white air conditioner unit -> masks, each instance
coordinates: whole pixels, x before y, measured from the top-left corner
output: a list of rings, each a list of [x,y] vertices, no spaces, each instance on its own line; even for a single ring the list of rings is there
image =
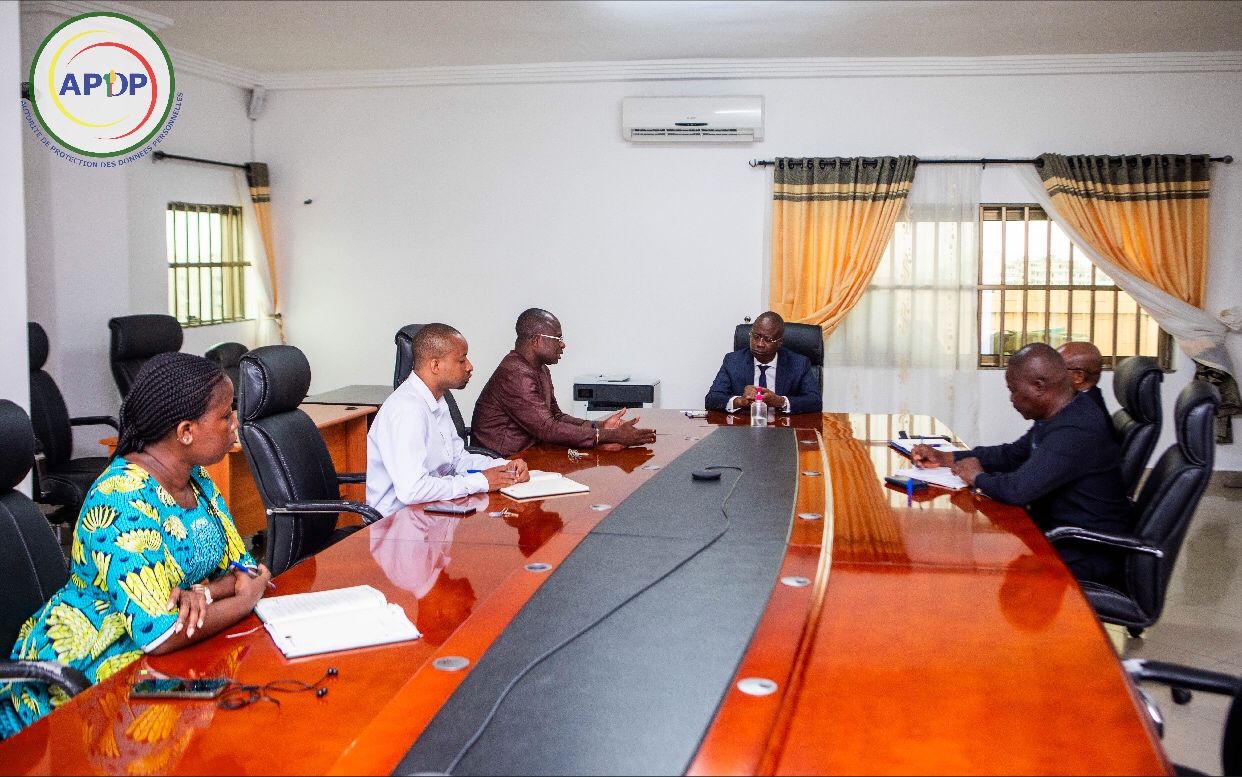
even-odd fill
[[[622,100],[622,127],[624,140],[640,142],[746,142],[763,140],[763,98],[759,96],[720,96],[716,97],[629,97]]]

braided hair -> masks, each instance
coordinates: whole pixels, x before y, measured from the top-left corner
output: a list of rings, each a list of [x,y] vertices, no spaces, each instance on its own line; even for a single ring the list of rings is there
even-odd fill
[[[199,356],[178,352],[155,355],[140,370],[120,409],[120,432],[115,455],[120,456],[144,450],[146,446],[163,438],[182,421],[198,419],[208,410],[213,391],[226,377],[219,365]]]

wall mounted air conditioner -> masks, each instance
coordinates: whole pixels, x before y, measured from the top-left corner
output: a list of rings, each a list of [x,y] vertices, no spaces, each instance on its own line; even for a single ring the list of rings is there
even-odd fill
[[[716,97],[629,97],[622,100],[622,127],[624,140],[640,142],[750,142],[763,139],[763,98],[759,96],[720,96]]]

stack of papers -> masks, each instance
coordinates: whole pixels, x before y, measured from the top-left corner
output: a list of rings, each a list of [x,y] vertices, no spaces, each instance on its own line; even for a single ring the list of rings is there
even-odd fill
[[[556,495],[588,492],[590,487],[566,477],[560,473],[535,470],[530,470],[529,475],[529,481],[516,484],[500,489],[500,493],[515,499],[523,499],[538,498]]]
[[[904,477],[925,482],[929,484],[950,490],[959,490],[967,488],[967,483],[953,473],[949,467],[939,467],[937,468],[905,468],[897,470],[894,474],[899,477]]]
[[[969,449],[965,447],[952,444],[947,438],[942,436],[926,437],[919,437],[891,439],[888,445],[909,457],[914,447],[920,444],[926,444],[939,451],[964,451]]]
[[[422,635],[398,605],[388,603],[383,593],[369,585],[264,598],[254,608],[279,649],[288,658],[417,639]]]

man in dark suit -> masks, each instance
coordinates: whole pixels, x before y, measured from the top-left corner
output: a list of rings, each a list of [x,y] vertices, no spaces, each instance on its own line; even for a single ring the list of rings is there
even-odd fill
[[[1057,350],[1064,360],[1072,384],[1076,392],[1085,393],[1103,413],[1110,427],[1112,426],[1111,415],[1098,385],[1102,372],[1102,356],[1099,350],[1093,343],[1085,341],[1071,341],[1060,346]]]
[[[821,389],[813,375],[810,362],[807,358],[782,347],[785,323],[777,313],[769,311],[760,315],[752,325],[749,347],[727,354],[705,400],[705,409],[731,412],[746,409],[761,395],[763,402],[783,413],[796,414],[822,411]]]

